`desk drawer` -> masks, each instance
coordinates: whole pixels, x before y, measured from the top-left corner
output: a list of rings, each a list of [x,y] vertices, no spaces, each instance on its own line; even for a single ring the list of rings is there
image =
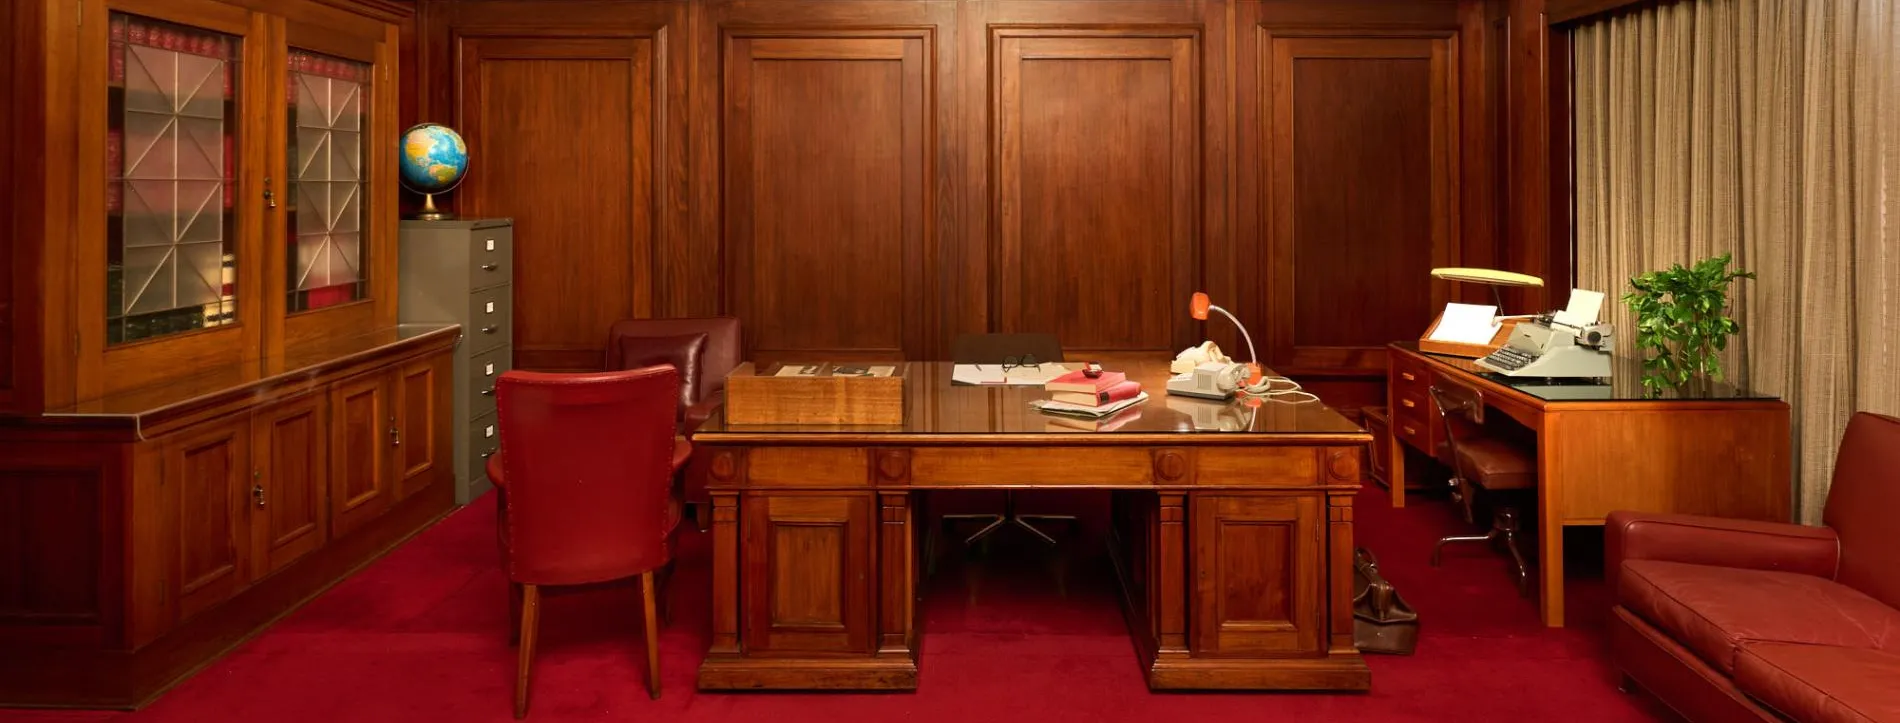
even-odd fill
[[[1404,443],[1427,454],[1435,454],[1430,425],[1418,421],[1407,419],[1402,419],[1395,416],[1392,421],[1391,433],[1397,436]]]
[[[504,285],[471,294],[469,304],[469,328],[464,331],[472,351],[479,353],[507,344],[511,337],[512,305],[512,286]]]
[[[512,368],[512,347],[502,346],[471,357],[467,382],[468,416],[476,418],[495,413],[496,401],[494,395],[495,384],[498,376]]]
[[[469,288],[474,291],[508,283],[511,279],[512,269],[512,226],[498,226],[490,228],[479,228],[469,232],[472,236],[469,261]]]

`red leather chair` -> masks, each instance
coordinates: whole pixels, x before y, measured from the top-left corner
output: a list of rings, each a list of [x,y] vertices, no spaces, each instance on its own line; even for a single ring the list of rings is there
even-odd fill
[[[722,406],[726,376],[740,364],[743,351],[740,321],[736,317],[719,317],[621,320],[610,327],[603,368],[610,370],[634,369],[659,364],[670,364],[680,371],[681,381],[679,393],[679,433],[687,436]],[[683,500],[693,508],[696,525],[703,530],[708,522],[704,514],[710,501],[703,479],[684,474],[679,482]]]
[[[1617,601],[1610,627],[1612,657],[1627,682],[1638,683],[1691,721],[1900,721],[1900,519],[1900,418],[1860,412],[1852,418],[1840,445],[1821,527],[1680,515],[1613,512],[1606,527],[1608,577]]]
[[[691,451],[684,440],[675,437],[679,376],[671,367],[659,366],[636,370],[585,374],[551,374],[510,370],[499,377],[496,384],[501,450],[487,461],[487,472],[499,491],[502,562],[510,581],[519,650],[515,717],[526,716],[530,670],[538,626],[541,586],[585,585],[639,576],[643,595],[649,695],[659,697],[657,572],[664,571],[671,563],[671,538],[681,518],[681,502],[673,492],[672,477]]]

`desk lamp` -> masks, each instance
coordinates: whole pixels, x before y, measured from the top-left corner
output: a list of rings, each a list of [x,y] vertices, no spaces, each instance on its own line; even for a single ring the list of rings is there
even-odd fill
[[[1208,319],[1209,311],[1215,311],[1228,318],[1240,332],[1249,349],[1249,361],[1247,365],[1249,371],[1248,384],[1257,384],[1262,377],[1263,372],[1249,334],[1235,316],[1223,308],[1212,304],[1207,294],[1203,292],[1195,292],[1191,298],[1190,313],[1194,319],[1204,321]]]
[[[1495,302],[1500,313],[1503,309],[1500,287],[1541,287],[1545,284],[1541,278],[1525,274],[1491,269],[1458,267],[1432,268],[1431,273],[1433,278],[1452,281],[1482,284],[1492,287]]]

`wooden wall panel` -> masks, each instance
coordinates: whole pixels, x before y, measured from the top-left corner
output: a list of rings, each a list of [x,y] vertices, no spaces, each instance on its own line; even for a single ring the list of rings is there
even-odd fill
[[[0,258],[8,263],[7,271],[0,272],[0,410],[10,410],[15,386],[13,277],[20,261],[13,256],[17,248],[13,191],[20,181],[12,177],[15,161],[14,117],[25,99],[14,95],[14,75],[16,64],[12,48],[16,34],[16,3],[0,3],[0,41],[6,41],[8,48],[0,51],[0,99],[6,102],[9,112],[0,113],[0,177],[5,179],[8,192],[0,194]]]
[[[534,367],[584,367],[596,362],[605,329],[618,319],[650,316],[653,296],[652,263],[656,213],[653,178],[654,53],[651,39],[552,39],[470,38],[462,42],[463,89],[461,122],[471,144],[482,152],[472,154],[465,213],[516,219],[515,305],[517,364]]]
[[[939,358],[960,332],[1052,330],[1081,355],[1165,354],[1207,336],[1242,355],[1228,324],[1192,322],[1183,309],[1189,292],[1205,290],[1251,325],[1267,361],[1308,381],[1342,408],[1382,398],[1383,342],[1418,335],[1440,303],[1476,293],[1429,280],[1428,268],[1453,261],[1513,268],[1528,254],[1500,230],[1499,101],[1504,0],[1204,0],[832,1],[822,0],[421,0],[422,108],[458,111],[469,125],[505,119],[514,138],[478,141],[463,212],[523,218],[518,256],[527,279],[517,288],[523,368],[575,368],[596,364],[605,325],[617,317],[738,314],[754,358]],[[621,176],[587,181],[540,158],[575,134],[570,116],[587,117],[590,153],[643,174],[655,210],[587,206],[591,213],[561,211],[559,239],[544,239],[528,221],[578,192],[624,198],[634,185]],[[521,92],[549,93],[561,72],[592,73],[595,90],[539,99],[570,110],[534,115],[488,107],[497,69]],[[547,65],[489,56],[496,47],[542,51]],[[648,85],[619,82],[640,71]]]
[[[992,31],[994,193],[992,206],[997,322],[1002,331],[1053,331],[1068,351],[1168,353],[1191,342],[1194,331],[1184,309],[1198,278],[1201,151],[1198,38],[1192,33],[1156,36],[1149,30],[1079,30],[999,28]]]
[[[926,306],[932,294],[924,282],[933,252],[932,97],[928,65],[935,49],[927,30],[794,36],[730,36],[726,39],[723,86],[725,250],[732,256],[726,286],[730,308],[747,322],[751,356],[760,359],[894,359],[923,357]]]
[[[1434,284],[1427,273],[1435,266],[1455,265],[1457,146],[1455,98],[1457,94],[1454,52],[1446,38],[1384,37],[1308,37],[1271,34],[1260,43],[1269,92],[1267,175],[1270,303],[1281,312],[1268,315],[1269,358],[1275,367],[1384,368],[1381,348],[1390,340],[1415,337],[1444,303],[1446,284]]]

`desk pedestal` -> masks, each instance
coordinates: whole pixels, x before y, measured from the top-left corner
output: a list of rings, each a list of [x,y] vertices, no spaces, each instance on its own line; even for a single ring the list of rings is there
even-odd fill
[[[1359,484],[1362,440],[1193,447],[1090,444],[1071,446],[729,446],[702,439],[697,472],[707,474],[713,498],[713,638],[697,680],[701,689],[914,689],[918,682],[918,595],[922,523],[912,498],[920,490],[1023,487],[1114,489],[1115,560],[1129,629],[1152,689],[1365,690],[1371,674],[1351,642],[1352,496]]]

